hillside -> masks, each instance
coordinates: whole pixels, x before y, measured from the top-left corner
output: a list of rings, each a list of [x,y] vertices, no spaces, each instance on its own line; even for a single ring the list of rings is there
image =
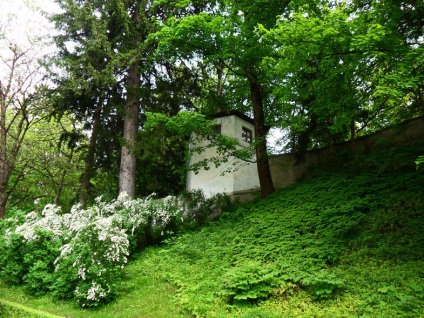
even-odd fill
[[[49,312],[76,317],[207,317],[418,317],[424,314],[424,171],[415,167],[415,159],[424,153],[424,144],[386,149],[348,161],[340,157],[335,159],[337,166],[325,171],[315,170],[309,178],[292,187],[280,190],[269,197],[224,213],[220,219],[199,230],[185,233],[157,247],[151,247],[139,253],[127,267],[125,278],[120,284],[120,296],[118,300],[100,309],[87,311],[76,310],[66,303],[53,305],[48,298],[26,298],[26,304],[38,308],[48,308]],[[2,286],[0,297],[18,301],[23,297],[20,290]]]

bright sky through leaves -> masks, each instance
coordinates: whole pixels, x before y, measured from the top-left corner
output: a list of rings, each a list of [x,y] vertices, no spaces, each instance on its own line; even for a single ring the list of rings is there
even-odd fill
[[[22,41],[26,41],[28,37],[32,38],[50,34],[51,28],[43,12],[52,13],[58,10],[57,4],[55,4],[54,0],[0,0],[0,29],[7,39],[20,42]]]
[[[10,52],[7,48],[11,44],[15,45],[22,50],[32,47],[34,43],[44,42],[41,46],[43,50],[38,50],[36,55],[49,53],[53,51],[54,47],[51,43],[48,37],[54,34],[54,28],[48,21],[46,14],[50,14],[59,10],[54,0],[0,0],[0,54],[3,59],[7,59]],[[0,65],[0,70],[4,70],[4,65]]]

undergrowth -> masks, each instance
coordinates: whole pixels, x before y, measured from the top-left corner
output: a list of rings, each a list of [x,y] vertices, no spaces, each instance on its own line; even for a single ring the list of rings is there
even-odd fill
[[[241,206],[236,211],[223,213],[222,217],[200,229],[194,228],[176,237],[169,237],[162,246],[152,246],[136,253],[123,272],[124,276],[116,287],[118,297],[114,302],[96,310],[72,312],[72,317],[231,317],[254,318],[299,317],[424,317],[424,170],[416,168],[415,159],[424,153],[424,144],[386,149],[349,161],[342,161],[343,157],[334,159],[338,164],[324,171],[316,169],[311,176],[294,186],[278,191],[264,200]]]
[[[225,317],[229,316],[252,317],[341,317],[350,316],[373,317],[418,317],[424,314],[424,186],[424,174],[415,168],[416,153],[421,151],[420,147],[413,146],[387,150],[340,165],[330,171],[315,171],[314,176],[293,187],[278,191],[266,199],[240,208],[234,212],[224,214],[222,218],[199,231],[190,233],[168,241],[165,248],[148,250],[140,255],[140,262],[145,266],[153,266],[170,282],[177,286],[176,301],[187,313],[201,317]]]

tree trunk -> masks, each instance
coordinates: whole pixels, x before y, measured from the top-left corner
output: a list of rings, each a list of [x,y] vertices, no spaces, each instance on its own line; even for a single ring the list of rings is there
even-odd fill
[[[120,193],[126,192],[131,198],[135,198],[136,172],[136,164],[135,147],[138,130],[139,100],[137,91],[140,87],[141,82],[140,77],[139,62],[135,62],[129,67],[128,72],[127,99],[124,112],[124,123],[123,146],[122,145],[119,185]]]
[[[253,106],[255,134],[257,140],[256,149],[256,154],[257,166],[262,198],[265,198],[275,191],[271,175],[266,146],[266,135],[268,131],[265,125],[264,110],[263,111],[262,93],[260,85],[256,83],[256,78],[249,74],[248,79]]]
[[[94,161],[97,139],[98,135],[98,131],[100,123],[102,106],[102,101],[100,101],[95,111],[93,118],[93,124],[91,136],[88,151],[85,162],[85,167],[81,185],[81,191],[79,196],[79,200],[83,207],[87,202],[87,198],[90,191],[90,182],[93,175],[94,167]]]
[[[333,137],[331,132],[329,130],[328,135],[329,133],[328,138],[328,146],[330,153],[333,153],[334,152],[333,143]]]
[[[356,145],[356,133],[355,124],[355,120],[352,120],[350,124],[351,142],[351,149],[354,153],[355,152],[357,148]]]
[[[4,218],[7,198],[6,191],[7,180],[6,175],[7,175],[6,171],[7,167],[6,160],[7,160],[6,153],[6,115],[5,94],[1,82],[0,83],[0,218]]]
[[[0,192],[0,219],[4,218],[5,217],[5,213],[7,200],[6,200],[7,198],[5,192],[1,189],[2,192]]]
[[[61,194],[62,194],[64,182],[67,172],[67,171],[65,168],[62,172],[60,180],[58,184],[57,190],[55,192],[54,204],[58,206],[60,205]]]

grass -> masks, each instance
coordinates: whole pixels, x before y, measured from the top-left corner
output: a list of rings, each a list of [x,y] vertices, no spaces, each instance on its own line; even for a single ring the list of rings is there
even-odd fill
[[[55,302],[49,297],[36,297],[26,294],[22,288],[6,286],[0,284],[0,300],[7,300],[25,304],[33,309],[54,314],[65,317],[85,317],[89,318],[94,317],[110,318],[129,317],[156,317],[160,318],[175,317],[185,317],[178,313],[178,307],[173,303],[172,298],[174,291],[174,287],[158,278],[157,272],[148,272],[138,267],[136,262],[134,262],[126,268],[126,274],[128,278],[120,283],[121,296],[118,301],[109,304],[100,308],[88,309],[82,309],[69,302]]]
[[[116,301],[101,308],[85,310],[76,308],[70,303],[53,303],[49,297],[34,298],[27,295],[19,288],[0,285],[0,297],[39,310],[70,317],[235,317],[250,318],[297,317],[424,317],[424,173],[415,169],[414,160],[424,152],[424,144],[387,149],[356,160],[343,162],[330,171],[316,171],[312,177],[292,187],[278,191],[267,199],[243,206],[201,229],[183,234],[161,246],[151,247],[141,251],[125,269],[125,278],[117,283],[121,294]]]
[[[60,318],[64,316],[53,315],[49,313],[31,308],[24,305],[12,302],[5,300],[0,300],[0,316],[26,317],[53,318]]]

